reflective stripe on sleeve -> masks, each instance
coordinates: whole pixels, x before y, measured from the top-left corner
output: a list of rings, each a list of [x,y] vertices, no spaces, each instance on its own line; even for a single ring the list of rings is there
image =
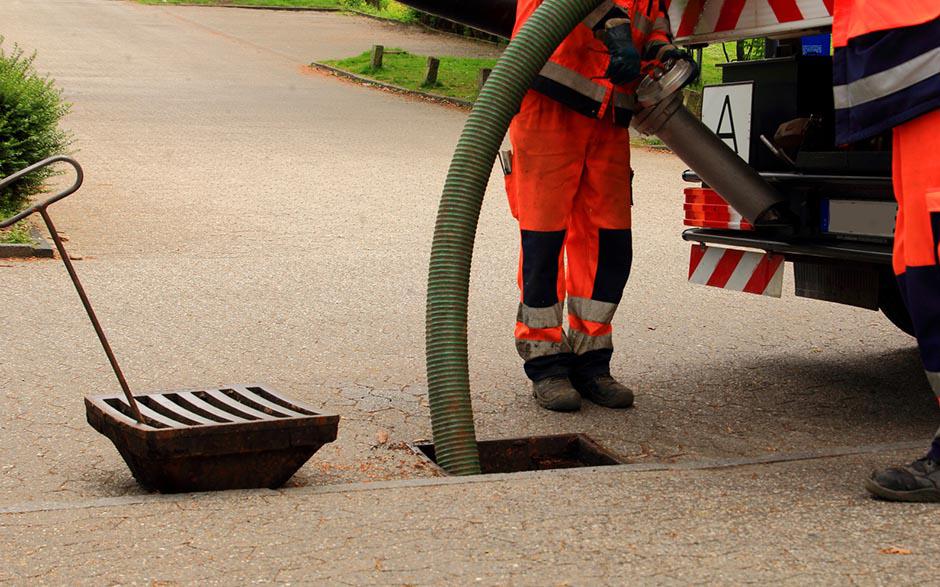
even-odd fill
[[[606,88],[603,86],[580,74],[575,71],[553,62],[549,61],[542,69],[539,73],[542,76],[565,86],[594,101],[599,103],[603,102],[606,95]]]
[[[640,13],[636,13],[632,25],[634,30],[640,33],[644,37],[649,36],[654,29],[654,22],[645,15]]]
[[[596,28],[603,21],[610,11],[615,8],[614,2],[612,0],[608,0],[603,2],[584,19],[582,23],[592,30]]]
[[[532,307],[520,303],[517,314],[517,321],[524,324],[529,327],[538,329],[558,327],[562,326],[563,314],[563,303],[560,302],[552,306],[540,308]]]
[[[598,323],[609,324],[612,320],[617,309],[617,304],[577,297],[569,297],[568,302],[568,308],[570,313],[584,320]]]
[[[516,339],[516,348],[521,358],[526,361],[540,357],[567,353],[571,353],[571,348],[567,339],[563,338],[561,342],[556,342],[533,340]]]
[[[836,109],[842,109],[867,103],[884,97],[914,85],[940,73],[940,46],[890,69],[833,88]]]
[[[578,355],[581,355],[591,351],[613,348],[611,334],[607,334],[599,336],[591,336],[573,329],[568,335],[568,341],[573,352]]]
[[[934,392],[940,400],[940,372],[933,372],[927,371],[926,374],[929,381]]]

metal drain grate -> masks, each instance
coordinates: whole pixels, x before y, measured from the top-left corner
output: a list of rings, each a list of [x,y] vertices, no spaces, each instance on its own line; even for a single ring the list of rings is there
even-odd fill
[[[140,484],[166,492],[171,492],[280,486],[323,445],[336,439],[339,416],[320,414],[261,385],[236,385],[213,389],[185,390],[135,395],[143,422],[138,422],[126,397],[116,395],[85,398],[88,423],[112,441]]]
[[[290,418],[302,418],[316,414],[260,386],[233,386],[228,388],[144,394],[135,396],[147,429],[160,429],[243,423]],[[130,406],[123,396],[92,398],[104,404],[113,417],[125,420],[129,423],[137,423]]]

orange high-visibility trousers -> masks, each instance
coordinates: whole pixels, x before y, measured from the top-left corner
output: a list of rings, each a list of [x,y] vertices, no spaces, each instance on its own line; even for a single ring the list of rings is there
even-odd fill
[[[518,278],[521,295],[515,331],[518,352],[524,360],[527,375],[534,380],[556,375],[591,376],[608,373],[613,348],[611,323],[630,273],[632,259],[630,162],[628,129],[614,125],[609,116],[597,120],[585,116],[530,90],[509,129],[513,150],[512,173],[506,177],[510,209],[520,225],[521,247]],[[563,308],[567,296],[569,331],[563,329]]]
[[[940,156],[940,110],[935,110],[894,128],[893,155],[893,178],[895,194],[899,207],[896,223],[893,265],[914,326],[922,359],[934,391],[940,399]]]

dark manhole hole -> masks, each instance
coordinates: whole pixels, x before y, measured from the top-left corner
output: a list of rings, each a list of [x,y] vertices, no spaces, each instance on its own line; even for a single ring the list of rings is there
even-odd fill
[[[482,474],[503,473],[616,465],[622,464],[618,457],[584,434],[561,434],[555,435],[483,441],[477,442],[480,454]],[[434,445],[430,443],[418,443],[412,446],[417,452],[437,465]]]

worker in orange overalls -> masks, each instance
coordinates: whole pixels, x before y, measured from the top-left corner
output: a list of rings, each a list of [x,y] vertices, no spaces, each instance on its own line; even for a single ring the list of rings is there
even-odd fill
[[[513,152],[506,179],[510,207],[521,228],[521,251],[519,269],[520,302],[515,331],[517,347],[538,404],[550,410],[571,411],[579,409],[582,397],[609,408],[627,408],[633,404],[633,392],[610,376],[610,362],[613,349],[611,323],[628,278],[632,260],[631,213],[631,177],[628,128],[636,105],[635,89],[645,68],[671,59],[692,59],[671,44],[666,8],[663,0],[615,0],[602,3],[563,41],[536,78],[509,129]],[[518,0],[515,33],[540,4],[541,0]],[[563,330],[563,307],[567,295],[568,331]]]
[[[940,0],[836,0],[833,27],[835,51],[834,85],[838,144],[870,138],[893,129],[893,185],[899,208],[896,223],[893,265],[913,323],[928,379],[940,399],[940,157],[940,35]],[[866,486],[874,496],[899,501],[940,501],[940,431],[926,455],[910,464],[873,473]]]

